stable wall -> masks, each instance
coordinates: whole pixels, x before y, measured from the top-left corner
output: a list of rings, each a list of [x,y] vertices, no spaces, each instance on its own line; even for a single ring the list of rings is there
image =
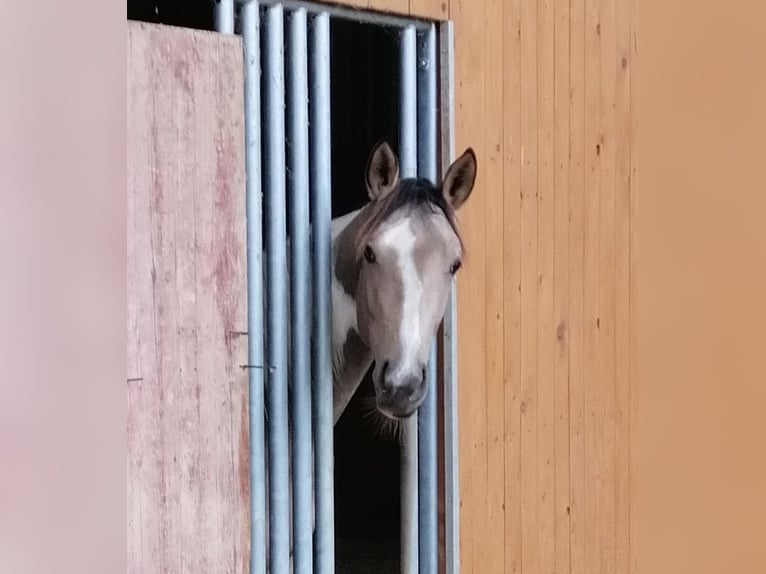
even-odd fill
[[[636,277],[637,158],[636,153],[636,0],[439,0],[431,2],[371,0],[346,4],[455,21],[455,93],[456,153],[471,145],[478,153],[479,169],[476,191],[459,216],[469,253],[458,281],[461,566],[464,573],[635,572],[637,568],[635,429],[637,402]]]
[[[472,145],[479,156],[477,189],[459,216],[469,252],[458,282],[459,339],[461,526],[461,564],[463,573],[636,572],[637,566],[635,431],[637,402],[636,277],[637,160],[636,155],[636,0],[556,1],[447,0],[432,2],[369,0],[349,4],[455,21],[455,109],[457,153]],[[234,569],[245,567],[247,538],[245,374],[233,366],[246,363],[245,340],[227,339],[221,323],[227,316],[235,331],[245,331],[244,267],[234,269],[231,296],[218,299],[206,293],[183,307],[151,300],[152,285],[128,287],[142,296],[130,303],[128,332],[131,375],[157,370],[173,385],[173,374],[163,371],[160,351],[185,357],[176,332],[183,313],[199,312],[204,325],[204,361],[222,401],[216,416],[232,421],[199,454],[200,467],[161,457],[170,433],[146,436],[168,397],[138,381],[129,382],[129,441],[155,440],[158,448],[144,461],[129,449],[128,476],[155,477],[147,492],[129,492],[129,509],[154,508],[158,518],[140,531],[129,521],[129,551],[133,565],[153,559],[173,566],[178,545],[205,544]],[[150,213],[170,219],[181,195],[213,185],[218,133],[241,134],[241,48],[219,51],[227,57],[213,62],[193,50],[144,45],[141,50],[163,50],[173,67],[159,71],[136,59],[142,54],[129,24],[129,86],[136,83],[128,100],[142,107],[128,110],[130,175],[165,178],[165,207]],[[132,211],[130,201],[149,201],[137,191],[150,188],[129,180],[129,224],[140,242],[129,247],[129,282],[132,265],[150,265],[152,250],[184,244],[187,231],[154,244],[161,223],[136,218],[145,208]],[[231,217],[240,232],[226,242],[206,240],[197,251],[194,266],[202,275],[216,268],[214,248],[244,248],[244,191],[232,194]],[[130,156],[137,137],[152,142],[152,133],[130,133],[131,126],[148,126],[161,121],[158,142],[168,142],[160,162],[154,155]],[[215,493],[230,522],[210,525],[212,537],[193,529],[204,518],[203,493]],[[183,532],[163,532],[159,527],[163,513],[178,512],[188,520]],[[184,96],[184,65],[210,84],[190,97]],[[234,145],[229,183],[243,190],[241,149]],[[157,269],[158,280],[174,279],[182,292],[189,269]],[[230,47],[240,40],[201,33],[197,40]],[[175,465],[169,475],[183,487],[158,481],[164,465]],[[178,153],[196,141],[209,147],[190,156]],[[182,421],[160,420],[159,428],[178,428]],[[162,499],[162,489],[181,492],[178,499]],[[162,97],[150,102],[150,84],[163,91]],[[225,106],[216,124],[205,114]],[[209,477],[199,469],[221,467],[220,475]],[[159,570],[149,561],[143,570]],[[216,224],[201,217],[202,227]]]
[[[636,183],[634,94],[636,45],[634,0],[506,2],[450,1],[450,18],[455,21],[456,95],[456,149],[473,145],[481,161],[476,193],[460,216],[470,254],[459,284],[459,338],[461,522],[461,562],[464,573],[523,572],[635,572],[636,555],[634,450],[636,397],[635,250]]]

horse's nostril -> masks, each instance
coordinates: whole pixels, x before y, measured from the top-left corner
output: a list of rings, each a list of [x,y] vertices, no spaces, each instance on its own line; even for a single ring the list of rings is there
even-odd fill
[[[426,368],[423,368],[421,374],[421,381],[424,382],[425,382],[426,378]]]
[[[391,393],[393,390],[393,382],[388,380],[386,375],[389,365],[389,361],[385,360],[382,364],[379,384],[380,388],[386,395]]]

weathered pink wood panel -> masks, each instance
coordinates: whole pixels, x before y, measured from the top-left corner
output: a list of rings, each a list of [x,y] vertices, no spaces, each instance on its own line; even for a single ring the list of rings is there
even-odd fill
[[[128,23],[128,262],[128,423],[127,505],[128,523],[128,573],[211,573],[246,572],[249,552],[247,395],[246,348],[246,277],[242,49],[238,37],[158,26]]]

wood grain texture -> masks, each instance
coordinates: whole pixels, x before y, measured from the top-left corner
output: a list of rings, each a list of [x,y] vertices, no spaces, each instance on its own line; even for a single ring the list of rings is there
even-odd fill
[[[486,283],[488,260],[485,225],[463,228],[464,239],[468,246],[463,273],[458,280],[458,319],[459,345],[463,345],[458,362],[458,413],[460,424],[461,552],[461,572],[484,573],[489,557],[486,550],[488,516],[487,495],[487,478],[490,471],[490,462],[487,457],[487,396],[486,331]],[[455,107],[456,154],[470,146],[474,147],[480,166],[474,193],[459,213],[460,221],[486,221],[486,206],[501,193],[498,189],[494,197],[487,183],[486,125],[490,120],[485,113],[487,82],[487,60],[484,50],[478,51],[473,44],[474,38],[485,34],[485,6],[468,0],[451,2],[452,14],[460,19],[461,26],[455,29]],[[481,297],[470,303],[471,293],[482,293]],[[462,338],[463,333],[475,333],[477,337]]]
[[[409,15],[410,5],[410,0],[368,0],[368,5],[369,9],[384,12],[392,13],[400,15]]]
[[[586,488],[585,471],[587,463],[585,456],[585,419],[586,418],[584,364],[584,232],[586,131],[585,120],[585,0],[570,0],[570,88],[569,95],[570,115],[569,141],[570,148],[569,181],[569,396],[570,486],[570,572],[580,574],[585,573],[585,492]]]
[[[615,0],[601,0],[599,8],[600,44],[600,89],[601,109],[599,221],[599,294],[597,323],[599,370],[594,402],[597,419],[595,426],[596,452],[596,462],[598,469],[597,503],[598,561],[591,569],[597,572],[610,573],[616,570],[616,452],[615,437],[617,429],[615,411],[616,402],[615,383],[615,314],[616,292],[615,237],[615,151],[616,143],[615,126]]]
[[[639,570],[639,481],[638,452],[639,418],[639,342],[638,334],[639,268],[640,256],[638,250],[639,202],[639,159],[638,87],[640,79],[638,48],[639,43],[638,30],[638,0],[629,0],[627,7],[620,5],[619,10],[630,9],[629,54],[628,64],[630,87],[630,165],[629,188],[630,197],[629,214],[629,266],[630,270],[629,285],[629,398],[629,499],[629,573],[636,574]]]
[[[615,150],[614,185],[615,250],[614,254],[615,270],[615,358],[615,500],[615,569],[619,572],[630,572],[630,566],[630,339],[630,173],[631,127],[630,102],[631,85],[630,80],[630,22],[631,14],[629,9],[619,10],[615,5],[615,54],[609,65],[615,70],[614,145]]]
[[[599,509],[604,502],[602,497],[603,483],[601,476],[604,461],[597,457],[602,449],[600,427],[602,412],[598,385],[600,360],[598,347],[600,322],[599,313],[599,233],[600,179],[601,139],[600,56],[601,28],[598,0],[585,0],[585,7],[585,135],[585,188],[583,224],[584,228],[584,304],[584,376],[585,410],[584,431],[585,441],[584,456],[585,460],[584,537],[584,565],[586,573],[598,569],[602,532]]]
[[[456,99],[457,149],[473,146],[480,156],[476,194],[460,216],[471,261],[459,277],[459,366],[461,441],[461,563],[465,572],[496,572],[501,561],[505,572],[621,572],[636,569],[636,483],[634,446],[637,405],[636,274],[637,180],[635,86],[635,2],[631,0],[545,0],[504,2],[499,12],[493,1],[451,1],[449,6],[456,33]],[[498,556],[494,531],[498,528],[497,505],[503,509],[503,557]],[[493,444],[500,427],[498,400],[503,399],[502,459]],[[503,20],[499,40],[495,18]],[[492,148],[501,132],[500,150]],[[503,247],[498,250],[500,221]],[[503,483],[503,501],[497,498]]]
[[[502,57],[503,95],[503,173],[503,278],[504,374],[502,384],[504,390],[505,424],[504,444],[505,530],[504,573],[517,573],[521,571],[521,547],[522,543],[521,520],[521,402],[522,398],[521,373],[521,178],[522,168],[521,129],[521,0],[512,0],[503,3],[503,24],[504,36]]]
[[[537,479],[539,454],[538,419],[538,256],[538,110],[539,99],[538,88],[538,11],[536,3],[522,1],[521,10],[521,209],[521,380],[522,387],[521,420],[521,558],[522,572],[540,572],[539,538],[540,534],[538,505],[540,499]]]
[[[451,0],[331,0],[331,3],[336,4],[343,5],[354,8],[365,9],[399,15],[400,16],[411,16],[415,18],[437,21],[444,21],[449,19]]]
[[[569,197],[570,123],[569,119],[570,69],[569,49],[570,27],[569,0],[555,0],[554,9],[554,218],[553,226],[554,246],[553,290],[555,335],[554,386],[554,436],[555,440],[554,475],[554,515],[555,521],[554,540],[555,572],[565,572],[569,570],[570,558],[570,500],[569,379],[569,334],[570,324],[569,301]]]
[[[538,109],[537,120],[538,144],[537,219],[538,251],[537,273],[538,367],[537,379],[538,395],[538,454],[537,487],[539,531],[537,548],[540,572],[552,572],[555,566],[554,475],[555,440],[554,435],[555,416],[554,407],[554,371],[556,336],[556,328],[554,324],[554,234],[555,230],[554,211],[554,13],[553,0],[537,0],[537,27]]]
[[[450,0],[409,0],[409,14],[414,17],[424,18],[438,21],[447,20],[449,17],[449,8]]]
[[[503,207],[504,172],[503,168],[503,137],[504,111],[502,90],[486,89],[485,94],[485,117],[484,154],[483,161],[486,165],[485,242],[487,246],[487,260],[485,269],[486,293],[486,324],[487,342],[485,351],[487,370],[485,383],[487,402],[487,521],[482,554],[492,557],[504,556],[505,532],[505,513],[503,509],[505,482],[504,474],[495,470],[504,468],[504,386],[496,383],[504,378],[504,287],[504,273],[497,270],[503,268]],[[485,5],[485,23],[486,39],[485,44],[486,74],[488,78],[500,78],[503,73],[503,37],[502,0],[488,0]],[[481,571],[490,574],[503,574],[504,562],[496,558],[488,561]]]
[[[249,549],[247,376],[241,365],[246,364],[246,319],[242,56],[241,42],[237,37],[149,25],[128,23],[128,362],[136,379],[128,383],[128,572],[246,572]]]

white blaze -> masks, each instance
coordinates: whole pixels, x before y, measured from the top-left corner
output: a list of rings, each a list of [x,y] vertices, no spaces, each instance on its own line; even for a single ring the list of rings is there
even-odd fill
[[[416,371],[421,340],[420,315],[420,307],[422,296],[422,283],[415,263],[414,254],[416,240],[409,219],[404,218],[381,234],[380,242],[394,254],[397,266],[402,282],[402,316],[400,326],[401,359],[392,375],[395,379],[405,374],[407,370]]]

